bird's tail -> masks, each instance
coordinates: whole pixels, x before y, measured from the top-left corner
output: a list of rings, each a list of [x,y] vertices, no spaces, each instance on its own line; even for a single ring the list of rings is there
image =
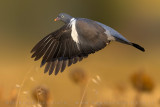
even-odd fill
[[[115,40],[121,43],[122,43],[133,46],[134,47],[144,52],[145,52],[145,49],[141,46],[135,43],[133,43],[129,41],[121,35],[120,34],[118,35],[114,35]]]
[[[133,43],[127,40],[119,38],[116,38],[116,41],[126,44],[130,45],[144,52],[145,52],[145,49],[141,46],[135,43]]]
[[[144,52],[145,52],[145,49],[141,46],[137,44],[133,43],[132,42],[132,46]]]

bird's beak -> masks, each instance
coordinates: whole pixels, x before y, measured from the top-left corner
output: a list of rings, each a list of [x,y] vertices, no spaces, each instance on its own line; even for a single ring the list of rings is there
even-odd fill
[[[60,20],[60,18],[58,17],[53,20],[56,21]]]

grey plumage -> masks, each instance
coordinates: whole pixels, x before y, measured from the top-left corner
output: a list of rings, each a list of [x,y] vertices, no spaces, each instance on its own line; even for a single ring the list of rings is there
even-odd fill
[[[107,26],[99,22],[88,19],[82,18],[74,18],[71,16],[67,14],[62,13],[58,15],[58,16],[55,20],[55,21],[60,20],[64,22],[66,24],[54,32],[51,33],[45,37],[39,42],[37,43],[31,51],[32,54],[33,52],[32,58],[35,58],[35,61],[41,58],[42,57],[41,67],[42,66],[46,64],[46,66],[44,72],[49,72],[49,76],[50,75],[55,71],[54,75],[57,75],[59,71],[63,72],[67,66],[71,66],[71,65],[83,60],[84,58],[88,57],[88,55],[96,52],[102,49],[113,40],[126,44],[134,46],[136,48],[142,50],[140,51],[145,51],[143,47],[142,47],[137,44],[131,42],[125,38],[119,33],[110,27]]]
[[[126,44],[131,45],[136,48],[144,52],[146,50],[144,48],[139,45],[135,43],[133,43],[128,40],[115,30],[110,27],[105,25],[101,23],[96,21],[98,24],[102,26],[105,30],[109,31],[112,36],[116,39],[116,41]]]

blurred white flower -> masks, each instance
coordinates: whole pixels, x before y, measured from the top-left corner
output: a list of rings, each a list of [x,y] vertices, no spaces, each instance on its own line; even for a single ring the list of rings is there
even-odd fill
[[[97,80],[100,81],[101,81],[101,79],[99,75],[96,75]]]
[[[93,83],[98,84],[97,80],[93,78],[92,81]]]
[[[30,77],[31,82],[32,81],[34,81],[36,80],[32,77]]]
[[[28,91],[23,91],[23,94],[28,94]]]
[[[16,87],[18,88],[22,87],[18,84],[16,84]]]

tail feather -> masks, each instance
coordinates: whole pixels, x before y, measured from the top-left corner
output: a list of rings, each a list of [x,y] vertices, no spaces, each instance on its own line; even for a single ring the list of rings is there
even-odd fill
[[[132,42],[132,46],[144,52],[145,52],[145,49],[141,46],[137,44],[133,43]]]

